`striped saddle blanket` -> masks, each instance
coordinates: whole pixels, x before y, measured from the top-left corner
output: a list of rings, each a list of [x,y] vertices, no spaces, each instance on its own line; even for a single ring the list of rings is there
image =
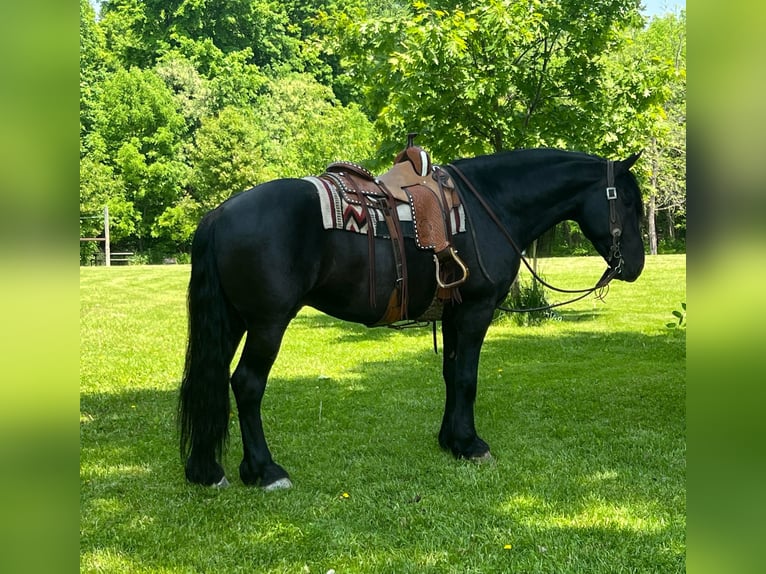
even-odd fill
[[[382,209],[362,206],[356,197],[350,195],[338,179],[329,174],[324,174],[318,177],[312,176],[303,178],[313,184],[317,191],[321,207],[323,225],[325,229],[336,229],[354,232],[361,234],[368,234],[368,227],[372,226],[373,236],[383,238],[390,238],[391,234],[387,227]],[[396,208],[403,234],[407,237],[414,238],[415,234],[412,206],[408,203],[397,202]],[[449,209],[449,222],[452,234],[466,232],[466,222],[464,209],[462,203]]]

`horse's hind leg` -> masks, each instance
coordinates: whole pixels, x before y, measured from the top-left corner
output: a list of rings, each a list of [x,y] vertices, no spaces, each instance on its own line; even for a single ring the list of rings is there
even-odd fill
[[[237,405],[243,445],[243,459],[240,465],[240,477],[245,484],[253,485],[257,484],[267,490],[288,488],[292,485],[286,471],[273,461],[264,434],[260,409],[269,373],[276,358],[283,335],[287,324],[262,327],[250,327],[240,361],[232,377],[232,387]]]

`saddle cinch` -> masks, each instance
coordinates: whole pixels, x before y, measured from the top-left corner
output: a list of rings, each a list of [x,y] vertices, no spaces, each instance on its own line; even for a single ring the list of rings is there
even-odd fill
[[[432,165],[429,154],[422,148],[413,144],[414,134],[409,134],[407,147],[398,154],[391,169],[377,177],[361,166],[348,162],[336,162],[329,165],[323,176],[333,181],[344,193],[348,201],[362,207],[369,219],[371,208],[382,212],[391,240],[396,267],[397,280],[384,314],[373,326],[388,325],[408,318],[408,274],[398,207],[405,204],[411,211],[416,245],[421,249],[434,251],[435,274],[438,287],[428,311],[416,319],[421,322],[440,319],[443,303],[450,300],[460,301],[458,287],[468,279],[469,271],[451,243],[450,213],[460,205],[460,199],[450,175],[440,167]],[[370,304],[375,307],[375,266],[370,264]],[[374,261],[374,238],[372,226],[367,227],[370,262]]]

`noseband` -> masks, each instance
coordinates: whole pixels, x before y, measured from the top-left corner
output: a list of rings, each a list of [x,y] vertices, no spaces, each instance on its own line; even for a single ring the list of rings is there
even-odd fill
[[[546,310],[571,303],[579,300],[596,291],[599,299],[605,297],[609,282],[621,272],[624,260],[621,253],[620,244],[622,233],[621,219],[617,210],[617,190],[614,177],[614,161],[607,159],[607,177],[606,196],[609,206],[609,227],[612,240],[607,268],[594,287],[574,290],[562,289],[549,284],[540,277],[529,263],[510,234],[485,200],[458,167],[453,164],[447,164],[460,178],[477,199],[493,221],[510,243],[534,278],[547,288],[562,293],[580,293],[583,294],[570,300],[541,307],[524,309],[511,309],[498,305],[498,309],[509,312],[526,312]],[[485,276],[489,278],[481,263],[481,256],[477,249],[478,258]],[[467,208],[465,215],[470,216]]]

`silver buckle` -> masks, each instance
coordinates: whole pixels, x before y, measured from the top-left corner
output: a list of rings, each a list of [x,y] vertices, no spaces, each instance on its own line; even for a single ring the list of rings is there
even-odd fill
[[[616,200],[617,198],[617,188],[615,187],[607,187],[606,190],[606,195],[608,200]]]

